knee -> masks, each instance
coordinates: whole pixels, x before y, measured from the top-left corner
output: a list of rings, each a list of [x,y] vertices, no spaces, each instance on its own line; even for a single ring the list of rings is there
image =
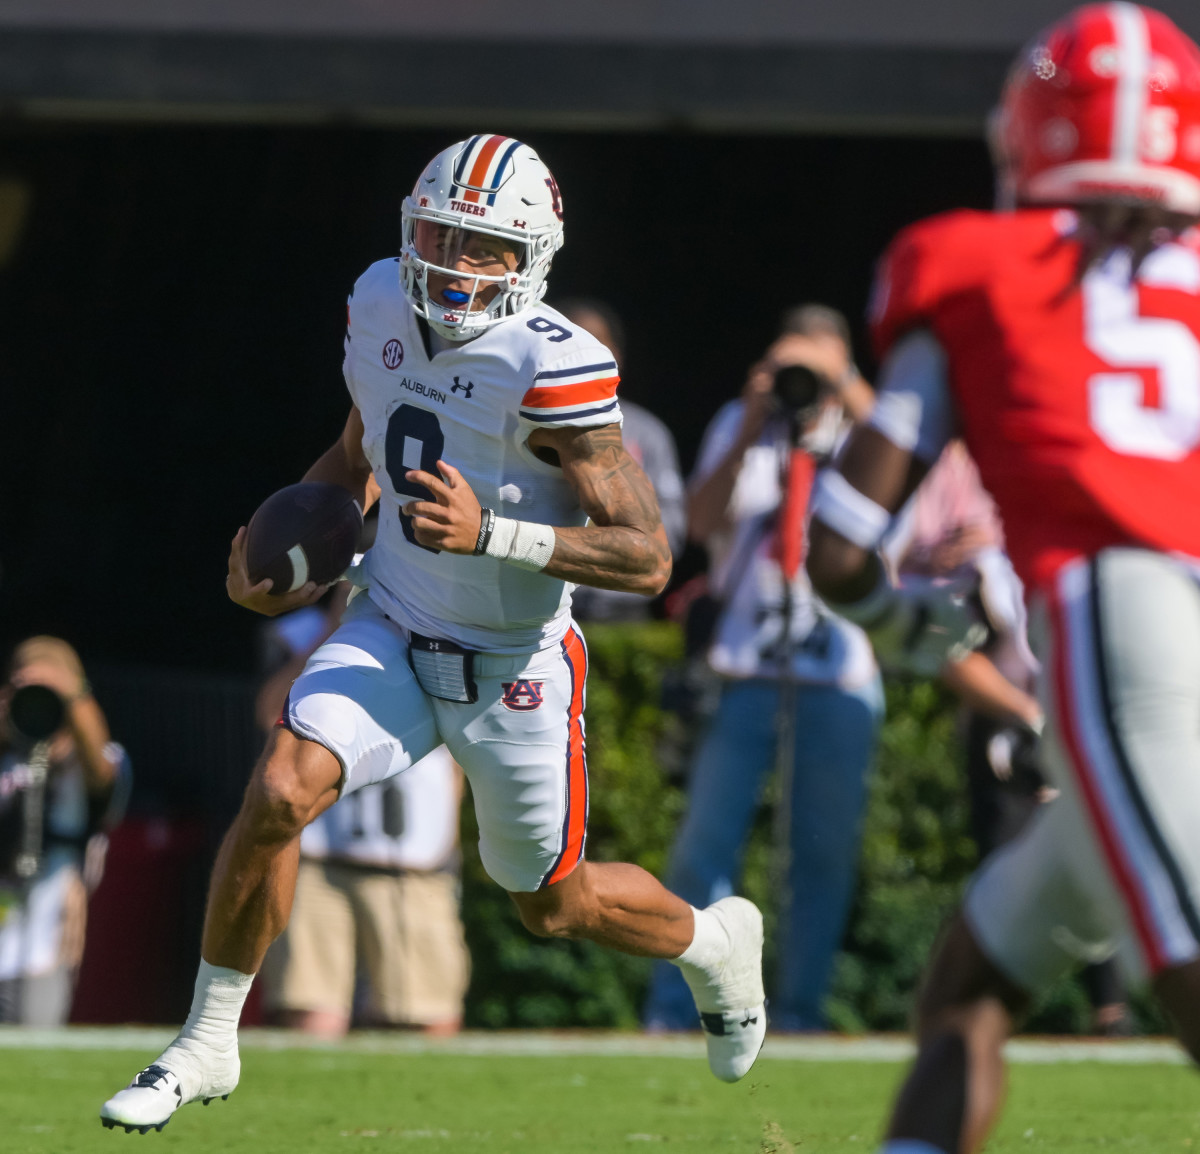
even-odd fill
[[[299,834],[307,822],[307,815],[312,807],[310,798],[295,774],[284,768],[273,768],[268,765],[256,771],[247,789],[243,802],[242,815],[259,834],[271,840],[289,840]]]
[[[543,890],[533,894],[510,894],[518,909],[522,923],[528,931],[538,937],[572,940],[586,937],[588,920],[578,903],[552,900],[551,891]]]
[[[960,913],[947,929],[931,963],[917,1001],[917,1030],[921,1037],[947,1029],[980,1039],[1004,1039],[1027,1008],[1028,996],[995,967],[983,952]]]
[[[971,1001],[934,1007],[925,1002],[917,1007],[917,1037],[923,1046],[942,1037],[959,1037],[971,1050],[988,1051],[1001,1049],[1013,1030],[1013,1018],[999,994],[979,992]]]
[[[242,817],[249,821],[259,836],[269,840],[289,841],[298,835],[319,810],[322,797],[329,788],[304,772],[296,757],[277,749],[264,757],[252,776],[243,800]]]

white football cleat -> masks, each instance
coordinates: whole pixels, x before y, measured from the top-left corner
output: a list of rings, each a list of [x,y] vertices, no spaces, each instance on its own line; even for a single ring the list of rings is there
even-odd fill
[[[724,1082],[734,1082],[742,1078],[754,1064],[765,1040],[767,1020],[762,972],[763,926],[762,915],[753,902],[732,895],[711,905],[705,911],[714,915],[728,935],[730,951],[711,972],[702,976],[684,972],[696,1002],[705,1036],[709,1065],[714,1075]]]
[[[127,1133],[136,1129],[143,1134],[152,1129],[160,1131],[180,1106],[200,1099],[206,1106],[214,1098],[227,1098],[236,1086],[240,1075],[240,1061],[236,1047],[224,1054],[197,1044],[194,1039],[176,1040],[152,1065],[141,1071],[127,1087],[117,1093],[103,1105],[99,1116],[106,1129],[122,1125]]]

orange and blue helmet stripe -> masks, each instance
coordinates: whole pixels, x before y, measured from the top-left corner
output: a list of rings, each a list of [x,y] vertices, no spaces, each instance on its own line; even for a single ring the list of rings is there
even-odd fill
[[[478,204],[482,195],[486,195],[486,205],[494,206],[497,192],[503,182],[505,171],[514,152],[521,146],[519,141],[500,135],[477,135],[470,139],[460,155],[454,167],[452,184],[449,193],[450,197]]]

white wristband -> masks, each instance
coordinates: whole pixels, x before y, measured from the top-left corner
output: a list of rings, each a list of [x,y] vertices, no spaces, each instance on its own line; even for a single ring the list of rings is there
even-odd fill
[[[489,539],[484,550],[487,555],[520,567],[536,571],[543,570],[553,554],[555,543],[555,534],[551,526],[496,516]]]
[[[811,506],[811,514],[853,544],[870,551],[877,547],[890,526],[891,516],[885,508],[858,490],[836,469],[828,468],[818,473]]]
[[[911,453],[917,446],[921,427],[922,407],[921,398],[914,391],[890,390],[880,393],[866,422],[867,426],[874,429],[899,448]]]

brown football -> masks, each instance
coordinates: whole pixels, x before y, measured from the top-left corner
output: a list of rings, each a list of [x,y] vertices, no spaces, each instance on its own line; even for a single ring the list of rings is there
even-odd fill
[[[273,582],[271,595],[281,595],[299,588],[310,580],[322,585],[335,581],[346,571],[358,549],[363,523],[361,511],[352,494],[340,485],[323,482],[301,482],[277,491],[265,500],[254,513],[247,530],[246,555],[249,576],[255,584],[269,577]]]

